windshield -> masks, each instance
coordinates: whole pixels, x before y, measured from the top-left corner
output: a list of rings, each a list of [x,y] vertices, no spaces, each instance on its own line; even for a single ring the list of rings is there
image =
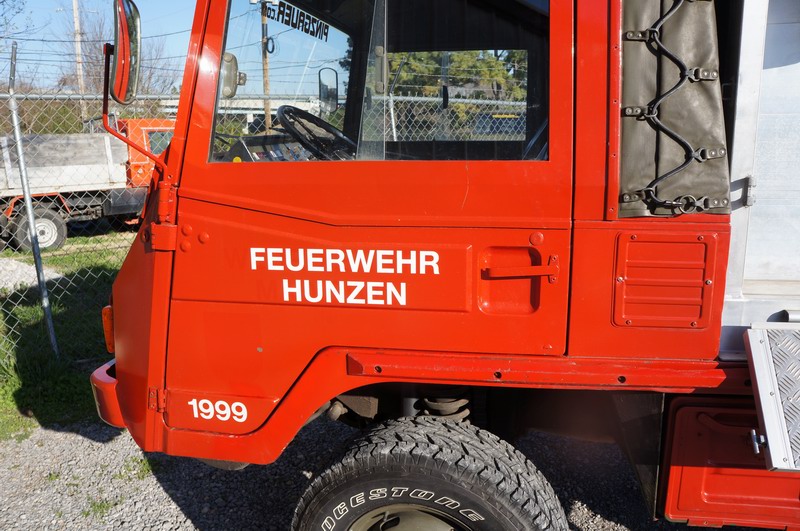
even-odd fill
[[[382,160],[391,159],[443,160],[474,159],[547,160],[549,44],[549,3],[545,0],[347,0],[323,3],[307,1],[284,2],[232,0],[226,34],[211,160],[228,161]]]

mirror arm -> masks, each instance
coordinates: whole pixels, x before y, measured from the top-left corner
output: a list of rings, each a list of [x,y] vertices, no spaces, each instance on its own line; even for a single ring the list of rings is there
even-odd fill
[[[114,52],[114,45],[107,43],[104,46],[104,68],[103,101],[102,113],[103,125],[106,131],[140,153],[151,159],[160,170],[163,176],[167,175],[166,167],[162,159],[148,151],[148,150],[132,141],[110,126],[108,108],[109,104],[110,84],[110,59]]]

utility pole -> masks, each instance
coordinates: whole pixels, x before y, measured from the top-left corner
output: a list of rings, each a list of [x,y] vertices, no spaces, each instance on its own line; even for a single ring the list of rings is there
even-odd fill
[[[271,110],[270,89],[269,74],[268,25],[268,0],[261,0],[262,51],[262,70],[263,80],[265,132],[269,132],[271,128]]]
[[[88,120],[87,102],[82,98],[85,93],[85,86],[83,72],[82,43],[82,34],[80,24],[80,18],[78,0],[73,0],[74,43],[75,47],[76,65],[76,74],[79,91],[81,97],[80,101],[81,115],[82,122]]]

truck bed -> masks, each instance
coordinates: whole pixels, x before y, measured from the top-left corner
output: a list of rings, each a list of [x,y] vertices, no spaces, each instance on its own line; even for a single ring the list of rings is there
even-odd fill
[[[126,166],[128,159],[126,145],[107,134],[87,134],[41,135],[23,137],[23,150],[32,194],[49,194],[125,188],[127,180]],[[16,144],[13,137],[0,137],[0,150],[3,159],[0,168],[0,197],[14,197],[22,194]]]

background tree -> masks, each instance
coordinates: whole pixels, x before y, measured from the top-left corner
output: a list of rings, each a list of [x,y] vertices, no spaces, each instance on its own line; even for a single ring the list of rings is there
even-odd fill
[[[13,39],[14,35],[22,32],[29,27],[29,20],[22,21],[20,16],[25,10],[26,4],[26,0],[0,0],[0,38],[7,39]]]
[[[81,12],[82,45],[84,80],[87,93],[102,94],[104,69],[103,43],[113,42],[114,30],[110,10]],[[139,94],[168,94],[180,82],[183,69],[176,59],[166,55],[166,40],[162,37],[143,39],[139,88]],[[78,86],[74,58],[74,48],[72,42],[64,43],[64,57],[73,56],[72,62],[67,60],[58,84],[60,89],[78,91]],[[71,12],[68,12],[63,24],[65,35],[75,35]]]
[[[390,82],[397,78],[394,93],[399,94],[407,94],[427,96],[435,96],[441,92],[444,54],[448,53],[448,62],[446,82],[451,97],[516,101],[524,100],[527,56],[526,51],[459,51],[457,52],[432,52],[392,53],[388,54],[390,77]]]

